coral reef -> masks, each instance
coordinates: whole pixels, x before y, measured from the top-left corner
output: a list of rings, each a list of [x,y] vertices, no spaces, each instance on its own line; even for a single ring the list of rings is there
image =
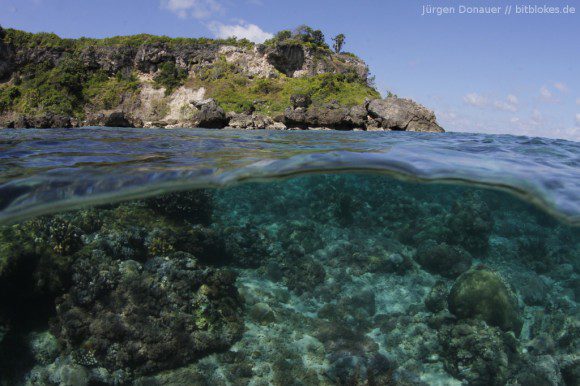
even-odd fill
[[[578,299],[580,234],[577,228],[562,224],[508,195],[464,186],[409,183],[374,174],[307,175],[280,181],[241,185],[223,189],[173,193],[151,198],[40,217],[0,229],[0,289],[16,295],[0,299],[0,385],[174,385],[179,384],[230,385],[577,385],[579,378],[579,346]]]
[[[142,264],[134,260],[115,260],[96,250],[85,258],[78,259],[74,264],[73,285],[67,293],[57,300],[57,314],[52,323],[53,332],[72,355],[77,363],[93,367],[103,367],[112,372],[131,368],[135,374],[145,374],[176,367],[213,352],[226,349],[241,336],[243,325],[241,317],[241,304],[234,284],[235,276],[227,271],[201,268],[193,256],[183,252],[177,252],[165,257],[155,257]]]

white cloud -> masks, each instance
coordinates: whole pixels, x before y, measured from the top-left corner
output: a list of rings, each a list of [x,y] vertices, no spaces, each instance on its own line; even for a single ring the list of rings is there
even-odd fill
[[[543,101],[551,103],[557,103],[560,101],[553,94],[546,86],[542,86],[540,89],[540,96]]]
[[[580,127],[580,114],[576,114],[575,119],[575,121],[576,127]]]
[[[192,17],[198,19],[206,19],[213,15],[222,11],[223,9],[222,5],[215,0],[161,0],[161,7],[175,13],[178,17],[183,18]]]
[[[262,30],[259,26],[241,20],[238,24],[232,25],[226,25],[221,23],[215,22],[209,24],[209,28],[217,38],[226,39],[226,38],[235,37],[239,39],[244,39],[244,38],[256,43],[262,43],[266,40],[272,38],[273,34]]]
[[[517,105],[519,102],[518,98],[515,95],[511,94],[507,96],[507,99],[508,103],[512,104]]]
[[[547,87],[543,86],[540,89],[540,94],[543,98],[547,99],[551,99],[553,97],[552,93]]]
[[[516,112],[518,108],[519,101],[517,97],[511,94],[507,96],[506,101],[504,101],[498,100],[494,102],[493,106],[497,109],[505,111]]]
[[[488,102],[487,98],[483,96],[476,93],[472,93],[465,95],[463,98],[464,102],[470,105],[477,107],[482,107],[486,106]]]
[[[563,92],[567,92],[568,90],[568,89],[567,85],[561,82],[557,82],[553,84],[555,85],[554,86],[558,91]]]
[[[506,96],[505,100],[490,100],[485,96],[474,92],[465,95],[463,99],[466,104],[480,108],[492,108],[498,110],[504,111],[515,112],[518,110],[519,100],[516,95],[510,94]]]
[[[576,100],[576,104],[580,106],[580,98],[579,98],[577,99]]]

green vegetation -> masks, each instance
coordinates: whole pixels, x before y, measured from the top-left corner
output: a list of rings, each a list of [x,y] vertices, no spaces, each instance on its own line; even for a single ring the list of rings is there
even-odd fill
[[[295,44],[304,46],[310,48],[326,51],[330,51],[330,47],[326,44],[324,34],[319,30],[315,30],[308,26],[302,25],[297,28],[293,31],[287,30],[283,30],[279,32],[271,39],[263,43],[268,46]]]
[[[320,105],[335,100],[342,105],[351,106],[362,104],[365,98],[380,98],[379,93],[354,74],[324,74],[306,78],[290,78],[283,76],[273,79],[269,78],[251,79],[235,73],[231,73],[218,79],[210,80],[191,80],[190,87],[205,87],[207,96],[215,99],[227,111],[243,112],[248,110],[253,101],[257,101],[255,107],[257,112],[272,115],[281,114],[288,105],[291,94],[305,94],[310,96],[314,105]]]
[[[174,62],[165,62],[160,65],[158,73],[155,75],[154,80],[155,84],[159,87],[165,87],[165,96],[170,95],[174,89],[182,85],[188,74],[187,70],[177,68]]]
[[[83,92],[84,100],[91,104],[96,109],[112,109],[119,105],[124,97],[134,97],[139,89],[140,85],[139,81],[133,73],[129,73],[124,76],[120,71],[116,76],[110,77],[103,71],[98,71],[91,76]]]
[[[335,42],[333,44],[333,48],[336,53],[340,53],[344,45],[345,41],[345,36],[344,34],[340,34],[331,39]]]
[[[53,33],[33,33],[12,29],[5,29],[4,42],[20,48],[28,48],[28,49],[40,47],[51,48],[74,49],[76,41],[72,39],[63,39]]]
[[[50,113],[66,115],[75,115],[82,107],[83,99],[82,95],[83,85],[86,80],[86,74],[79,60],[71,55],[66,55],[55,68],[50,68],[47,64],[31,65],[24,67],[18,75],[14,87],[18,90],[13,94],[18,95],[13,102],[14,110],[28,114],[33,114],[39,111]]]
[[[172,47],[183,45],[203,45],[224,44],[242,47],[252,48],[255,44],[246,39],[238,39],[234,38],[222,39],[198,38],[173,38],[166,36],[158,36],[146,34],[142,34],[127,36],[118,36],[101,39],[90,38],[70,39],[64,39],[53,33],[33,33],[12,29],[5,29],[4,42],[15,46],[25,48],[56,48],[71,51],[79,51],[89,46],[97,47],[108,46],[127,46],[136,47],[147,44],[157,44],[161,43],[166,44]]]
[[[4,111],[12,108],[15,102],[20,95],[20,91],[18,87],[8,85],[6,86],[0,86],[0,113]]]
[[[0,85],[0,114],[11,111],[30,116],[51,114],[83,118],[86,111],[112,110],[125,103],[132,103],[138,96],[141,83],[131,69],[124,68],[115,73],[90,67],[80,54],[87,47],[124,46],[138,47],[144,44],[164,43],[170,46],[224,44],[253,48],[253,42],[235,39],[217,40],[202,38],[176,38],[148,35],[121,36],[103,39],[63,39],[52,33],[29,33],[12,29],[5,29],[0,39],[13,46],[15,51],[37,50],[53,60],[34,61],[16,69],[9,81]],[[344,105],[350,106],[362,103],[365,98],[376,98],[381,97],[367,82],[354,73],[340,74],[324,74],[306,78],[290,78],[281,74],[276,78],[254,78],[244,74],[242,69],[227,61],[223,55],[210,66],[198,68],[194,77],[188,80],[188,71],[178,68],[173,60],[162,63],[153,79],[155,87],[164,87],[168,96],[177,88],[186,83],[191,87],[206,87],[208,97],[215,98],[226,111],[249,111],[255,108],[257,112],[272,115],[281,113],[288,107],[291,94],[308,94],[316,106],[335,100]],[[299,44],[315,50],[314,55],[315,60],[327,60],[330,50],[321,31],[300,25],[295,31],[283,30],[265,44],[269,46],[281,44]],[[346,61],[344,56],[329,57],[336,68],[341,68]],[[344,35],[334,37],[336,51],[340,51],[344,42]],[[166,100],[164,105],[156,106],[155,110],[160,117],[167,113]]]
[[[89,46],[128,46],[137,47],[148,44],[157,44],[161,43],[166,44],[171,47],[186,45],[229,45],[248,48],[253,48],[255,44],[246,39],[229,38],[225,39],[195,38],[174,38],[166,36],[160,36],[145,34],[125,36],[119,36],[101,39],[83,38],[77,39],[77,47],[82,48]]]
[[[66,54],[56,67],[51,67],[45,63],[36,65],[29,65],[22,68],[19,73],[14,76],[14,83],[0,86],[0,113],[9,110],[28,115],[33,115],[49,113],[68,116],[82,117],[85,103],[97,109],[111,109],[119,105],[124,97],[136,92],[140,84],[133,74],[124,75],[120,72],[114,76],[110,77],[103,71],[92,72],[87,70],[79,59],[71,54]]]

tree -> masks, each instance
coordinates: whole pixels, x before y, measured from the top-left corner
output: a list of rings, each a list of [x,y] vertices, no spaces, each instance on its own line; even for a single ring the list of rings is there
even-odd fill
[[[275,39],[278,41],[283,41],[291,38],[292,36],[292,32],[289,30],[281,30],[283,31],[279,31],[275,36]]]
[[[345,41],[345,35],[343,34],[339,34],[333,38],[332,39],[334,43],[333,44],[333,49],[334,49],[336,53],[340,53],[344,45]]]
[[[309,42],[311,39],[313,32],[314,32],[312,28],[306,25],[299,25],[294,31],[293,35],[297,37],[302,41],[305,42]]]
[[[322,31],[320,30],[314,30],[316,31],[312,31],[311,37],[312,41],[315,45],[321,46],[325,45],[325,37]]]

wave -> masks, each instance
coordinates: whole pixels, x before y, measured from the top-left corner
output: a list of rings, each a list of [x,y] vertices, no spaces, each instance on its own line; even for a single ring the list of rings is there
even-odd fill
[[[350,172],[371,173],[385,173],[400,179],[428,182],[477,185],[507,191],[542,208],[561,220],[574,225],[580,225],[580,144],[571,141],[503,135],[444,133],[304,131],[262,131],[183,129],[122,129],[85,128],[79,129],[23,130],[1,130],[0,135],[0,223],[10,223],[29,217],[92,205],[142,198],[158,194],[195,188],[224,187],[248,181],[264,181],[310,173]]]

